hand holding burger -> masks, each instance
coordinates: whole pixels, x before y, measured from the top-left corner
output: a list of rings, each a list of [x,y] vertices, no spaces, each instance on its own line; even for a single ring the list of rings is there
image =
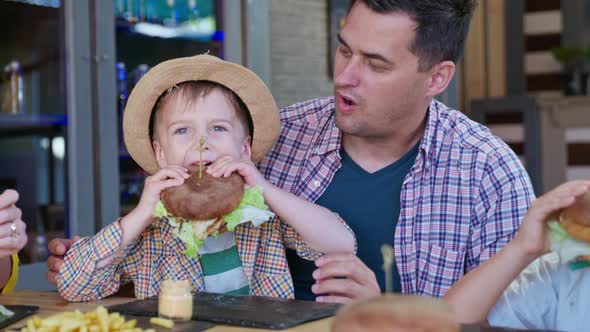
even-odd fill
[[[586,191],[576,199],[574,203],[560,212],[558,220],[562,228],[574,238],[579,241],[590,243],[590,191]]]
[[[578,249],[587,247],[590,255],[590,245],[584,242],[580,242],[567,232],[574,230],[574,234],[584,234],[580,231],[590,224],[590,219],[587,219],[590,211],[590,181],[577,180],[565,183],[535,200],[532,204],[524,218],[520,229],[511,245],[518,247],[520,252],[529,257],[531,260],[552,250],[557,252],[567,261],[576,258]],[[575,252],[571,251],[572,248],[577,248]],[[584,241],[582,237],[578,239]]]
[[[161,200],[169,215],[178,218],[178,221],[190,221],[196,236],[202,239],[217,232],[222,232],[227,229],[222,217],[237,208],[242,198],[244,191],[244,182],[242,178],[235,173],[228,177],[218,178],[212,176],[205,172],[199,177],[198,166],[189,167],[190,176],[182,185],[165,189],[161,195]]]
[[[551,240],[551,249],[560,255],[562,261],[567,262],[573,260],[590,262],[590,191],[588,181],[583,181],[581,186],[586,188],[575,200],[572,204],[560,211],[557,217],[557,222],[553,222],[549,223]]]
[[[227,158],[222,157],[212,164],[207,166],[200,173],[198,166],[189,166],[188,171],[189,177],[182,184],[168,188],[162,191],[161,200],[155,207],[154,216],[166,218],[175,229],[175,234],[188,246],[184,253],[191,257],[197,257],[199,249],[207,237],[212,236],[228,231],[234,231],[236,226],[242,223],[251,222],[257,226],[271,219],[274,215],[265,204],[261,187],[254,182],[244,181],[252,178],[252,172],[258,172],[254,166],[246,167]]]

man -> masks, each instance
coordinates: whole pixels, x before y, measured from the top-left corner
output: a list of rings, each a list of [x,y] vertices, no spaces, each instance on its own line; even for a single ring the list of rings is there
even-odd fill
[[[340,34],[334,69],[334,96],[296,104],[281,110],[282,132],[274,149],[259,165],[261,171],[272,183],[340,214],[357,235],[358,255],[327,255],[309,264],[289,253],[288,258],[295,286],[296,298],[330,302],[342,302],[378,295],[385,285],[380,248],[385,242],[394,246],[396,263],[393,268],[393,285],[396,292],[442,296],[462,275],[489,258],[512,239],[533,197],[530,181],[518,159],[508,147],[485,128],[432,99],[446,89],[455,72],[455,64],[460,58],[474,6],[473,0],[358,0],[352,5]],[[54,242],[52,247],[60,246],[65,250],[51,252],[64,254],[68,242]],[[47,263],[53,271],[59,263],[59,257],[53,257]]]

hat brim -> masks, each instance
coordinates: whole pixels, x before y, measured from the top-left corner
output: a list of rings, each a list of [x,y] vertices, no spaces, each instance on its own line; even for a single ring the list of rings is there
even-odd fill
[[[210,81],[223,85],[237,94],[248,108],[253,123],[252,152],[252,161],[256,163],[262,159],[272,148],[277,141],[280,131],[280,118],[277,105],[271,93],[262,80],[253,72],[242,66],[221,60],[216,57],[208,55],[199,55],[191,57],[179,58],[163,62],[154,67],[142,77],[130,94],[124,113],[123,127],[124,139],[128,152],[138,165],[151,174],[157,172],[159,168],[149,135],[149,126],[151,114],[155,104],[164,91],[177,84],[188,81]]]

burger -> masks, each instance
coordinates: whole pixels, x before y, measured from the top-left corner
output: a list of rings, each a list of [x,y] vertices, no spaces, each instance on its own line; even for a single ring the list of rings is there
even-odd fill
[[[552,251],[556,251],[565,262],[574,260],[590,262],[590,191],[588,191],[576,198],[575,202],[571,205],[561,210],[557,217],[557,221],[549,222],[551,245]]]
[[[257,226],[271,219],[274,215],[265,204],[262,190],[258,187],[252,187],[246,186],[243,179],[240,175],[233,173],[228,177],[213,177],[206,172],[206,166],[199,171],[199,167],[191,164],[188,168],[189,176],[182,185],[165,189],[161,194],[161,199],[154,210],[154,216],[167,219],[170,224],[174,229],[174,234],[180,238],[187,246],[184,253],[193,258],[198,257],[198,251],[207,237],[214,236],[227,231],[234,231],[239,224],[250,222]]]
[[[337,313],[332,322],[331,331],[336,332],[387,331],[392,332],[396,331],[435,332],[460,332],[460,327],[450,306],[440,299],[414,295],[404,295],[387,293],[376,297],[354,301],[342,307]]]

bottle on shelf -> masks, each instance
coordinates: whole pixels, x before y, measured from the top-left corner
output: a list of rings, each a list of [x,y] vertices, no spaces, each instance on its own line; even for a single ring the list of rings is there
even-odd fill
[[[118,120],[118,124],[117,122],[119,136],[120,148],[121,151],[126,151],[125,147],[123,143],[123,132],[122,128],[123,122],[123,115],[127,100],[128,96],[127,81],[127,74],[126,67],[125,63],[121,62],[116,62],[117,82],[117,100]]]
[[[3,71],[6,77],[6,86],[3,98],[4,100],[0,106],[0,110],[13,114],[21,114],[25,112],[24,90],[25,88],[24,79],[24,75],[19,62],[15,60],[7,64],[3,69]]]

